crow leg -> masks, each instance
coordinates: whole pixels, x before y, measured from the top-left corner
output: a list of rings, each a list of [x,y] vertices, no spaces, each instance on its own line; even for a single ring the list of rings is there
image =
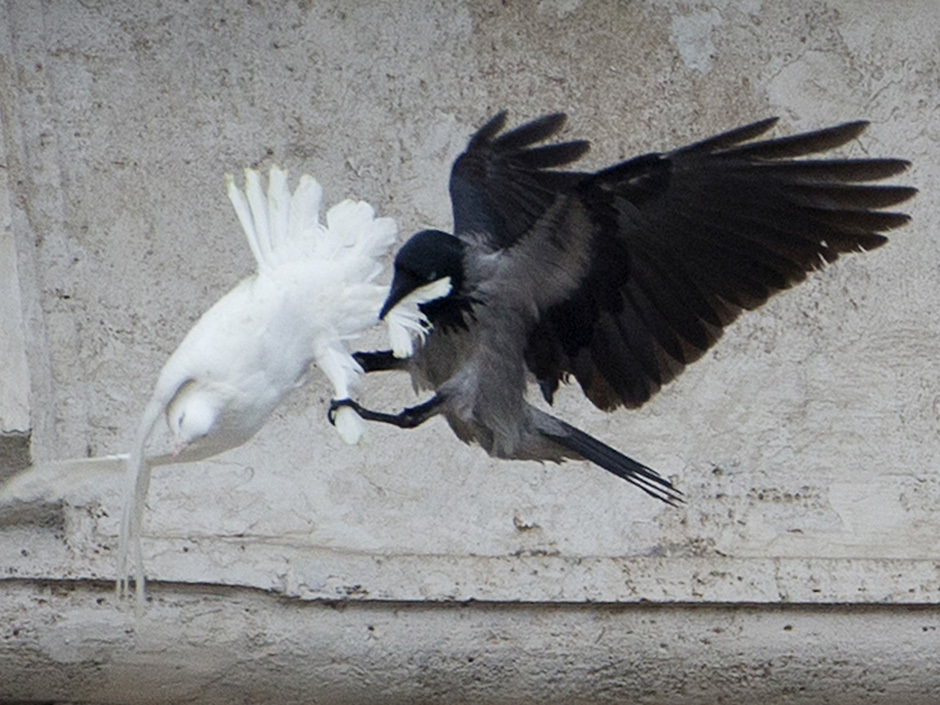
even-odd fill
[[[437,395],[417,406],[405,408],[399,414],[388,414],[367,409],[350,399],[332,400],[328,412],[328,419],[334,423],[336,409],[346,406],[352,408],[362,419],[385,423],[402,428],[413,428],[419,426],[437,413],[441,400]]]
[[[407,364],[407,359],[395,357],[391,350],[381,350],[383,351],[359,352],[353,353],[353,357],[366,373],[376,371],[400,370],[405,368]]]

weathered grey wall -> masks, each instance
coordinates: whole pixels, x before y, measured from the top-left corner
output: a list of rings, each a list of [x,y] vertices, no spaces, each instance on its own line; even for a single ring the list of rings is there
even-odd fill
[[[31,461],[0,517],[0,698],[125,702],[162,699],[134,689],[138,672],[185,681],[163,699],[232,700],[230,665],[258,649],[268,682],[243,693],[252,702],[283,685],[293,700],[363,701],[354,661],[375,689],[414,682],[414,697],[473,700],[715,701],[840,702],[839,683],[850,680],[855,701],[928,702],[940,686],[936,658],[913,658],[901,680],[890,677],[912,653],[936,653],[940,595],[940,385],[940,265],[935,234],[940,223],[940,9],[935,0],[736,2],[472,2],[120,3],[11,0],[0,6],[0,238],[2,479]],[[686,507],[666,509],[593,466],[501,463],[459,443],[439,420],[410,433],[376,426],[364,447],[343,447],[324,419],[328,389],[319,378],[295,394],[251,443],[209,462],[158,469],[153,479],[144,546],[157,604],[142,622],[112,604],[110,589],[117,511],[118,461],[72,462],[126,451],[159,368],[198,316],[251,269],[252,259],[224,193],[222,173],[275,164],[319,178],[329,203],[354,195],[397,219],[403,233],[449,224],[448,167],[474,128],[502,107],[517,121],[558,109],[570,113],[567,135],[592,139],[589,167],[679,144],[767,115],[781,115],[781,133],[866,117],[873,125],[845,154],[905,157],[915,164],[902,180],[923,190],[909,208],[915,220],[878,252],[848,257],[735,324],[720,345],[641,411],[603,416],[569,388],[556,402],[558,413],[671,477],[687,495]],[[179,672],[173,620],[194,630],[207,614],[206,660]],[[362,398],[376,408],[398,408],[415,400],[406,381],[384,376],[367,382]],[[349,630],[300,599],[357,600]],[[376,643],[376,649],[330,648],[330,638],[300,639],[306,626]],[[48,671],[68,663],[68,680],[27,675],[25,654]],[[271,609],[281,626],[267,630],[234,614]],[[594,638],[607,645],[613,666],[591,670]],[[578,603],[631,603],[629,619]],[[739,637],[710,650],[708,630],[720,635],[733,623]],[[435,611],[434,603],[472,600],[500,604]],[[339,666],[336,684],[317,680],[323,659]],[[684,666],[681,690],[655,674]],[[792,639],[781,604],[810,636]],[[882,635],[872,648],[856,649],[868,626]],[[219,598],[192,583],[233,586]],[[309,676],[297,673],[313,651],[320,660]],[[476,657],[506,678],[482,677]],[[631,659],[633,679],[617,676],[623,659]],[[845,617],[820,606],[854,604]]]

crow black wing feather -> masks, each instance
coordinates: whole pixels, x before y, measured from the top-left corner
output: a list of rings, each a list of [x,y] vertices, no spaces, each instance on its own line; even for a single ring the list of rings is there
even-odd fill
[[[794,160],[839,146],[858,136],[867,123],[857,122],[784,138],[746,143],[774,125],[774,120],[764,120],[666,154],[647,155],[610,168],[582,181],[577,189],[598,224],[595,248],[602,258],[586,276],[571,301],[588,300],[588,305],[559,304],[545,312],[530,342],[526,358],[548,398],[566,374],[573,373],[592,402],[604,409],[639,406],[716,342],[722,331],[744,309],[755,309],[774,294],[804,279],[806,274],[846,252],[873,249],[887,241],[882,233],[908,222],[907,214],[880,211],[912,197],[915,188],[864,184],[902,172],[909,163],[896,159]],[[603,294],[607,305],[599,304],[595,292],[614,284],[619,295]],[[575,327],[591,331],[589,342],[582,330],[577,341],[565,332]]]
[[[512,246],[534,226],[560,193],[571,189],[584,178],[582,174],[544,170],[572,162],[589,150],[589,142],[575,141],[538,147],[530,146],[548,138],[560,130],[566,119],[564,114],[547,115],[496,137],[505,123],[506,113],[501,112],[488,121],[471,139],[466,151],[457,158],[452,169],[450,184],[455,233],[459,237],[476,240],[488,248],[497,249]]]
[[[451,180],[456,235],[494,250],[549,237],[555,242],[583,248],[584,232],[551,233],[549,217],[558,223],[557,206],[564,198],[587,214],[591,223],[589,266],[571,292],[545,308],[530,335],[524,357],[549,402],[561,379],[573,374],[590,400],[601,409],[640,405],[706,351],[743,309],[754,309],[776,293],[804,279],[808,273],[846,252],[876,248],[886,241],[883,232],[904,224],[909,216],[884,210],[913,196],[915,188],[867,184],[902,172],[909,163],[895,159],[802,159],[839,146],[857,137],[868,123],[854,122],[800,135],[753,141],[772,127],[777,119],[762,120],[667,153],[646,154],[593,174],[546,170],[578,159],[589,147],[585,141],[533,147],[562,128],[564,115],[550,115],[500,135],[506,116],[502,112],[483,127],[454,165]]]

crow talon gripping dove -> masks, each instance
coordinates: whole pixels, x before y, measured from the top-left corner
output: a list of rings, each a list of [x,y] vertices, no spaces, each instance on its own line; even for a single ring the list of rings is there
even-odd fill
[[[245,195],[228,176],[228,193],[257,264],[257,270],[224,296],[198,320],[162,369],[140,423],[128,463],[128,482],[120,530],[118,558],[118,592],[126,595],[131,577],[130,552],[134,553],[133,579],[139,600],[143,595],[144,581],[140,543],[141,521],[152,465],[201,460],[244,443],[258,431],[287,393],[302,383],[311,364],[315,364],[331,382],[335,397],[348,397],[362,370],[347,348],[348,341],[373,325],[389,288],[373,282],[383,268],[379,260],[394,244],[398,229],[391,218],[377,218],[368,203],[345,200],[327,211],[325,225],[319,222],[322,188],[311,176],[302,176],[293,194],[288,190],[286,174],[275,166],[270,171],[267,195],[263,192],[258,173],[247,169]],[[422,296],[439,297],[447,282],[416,293],[395,310],[387,332],[396,357],[411,354],[412,335],[423,335],[427,323],[416,307]],[[144,448],[160,415],[164,413],[174,440],[174,453],[147,459]],[[358,441],[365,425],[351,409],[344,409],[333,418],[339,434],[350,444]]]
[[[393,286],[380,314],[385,317],[408,293],[444,277],[450,281],[447,295],[419,306],[433,326],[422,346],[405,362],[388,352],[355,353],[363,370],[406,369],[418,387],[435,392],[429,400],[395,415],[371,411],[347,399],[332,402],[331,415],[348,406],[364,418],[411,428],[440,413],[461,440],[479,443],[492,457],[556,461],[569,458],[590,460],[668,504],[681,499],[669,480],[589,435],[524,402],[528,374],[534,376],[549,404],[560,382],[572,376],[597,408],[638,407],[709,349],[743,310],[753,309],[843,253],[876,248],[887,240],[881,233],[907,223],[908,215],[882,210],[911,198],[915,188],[868,184],[904,171],[909,163],[896,159],[801,159],[845,144],[859,136],[868,123],[854,122],[794,136],[753,141],[772,127],[777,119],[762,120],[669,152],[646,154],[593,173],[555,170],[578,159],[590,146],[585,140],[534,146],[559,132],[566,116],[554,113],[504,133],[505,112],[485,123],[453,165],[450,181],[454,235],[430,229],[416,234],[396,253]]]

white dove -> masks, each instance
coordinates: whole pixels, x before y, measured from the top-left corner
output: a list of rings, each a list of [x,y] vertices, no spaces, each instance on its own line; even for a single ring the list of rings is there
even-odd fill
[[[380,261],[396,240],[397,226],[391,218],[377,218],[371,205],[346,199],[328,210],[325,225],[318,222],[323,188],[311,177],[304,174],[292,196],[288,189],[286,173],[272,166],[265,198],[257,171],[246,169],[245,195],[227,174],[228,193],[257,263],[257,271],[240,282],[199,319],[164,365],[142,417],[128,461],[128,481],[121,523],[118,556],[118,593],[126,595],[131,577],[129,553],[133,545],[135,589],[139,600],[143,598],[144,580],[140,542],[141,523],[152,465],[202,460],[248,441],[262,426],[287,393],[303,383],[309,365],[314,362],[332,383],[335,398],[348,398],[363,371],[348,351],[346,343],[374,324],[389,287],[373,283],[383,268]],[[416,305],[436,292],[423,292],[397,309],[387,331],[396,356],[411,354],[413,333],[423,334],[426,323]],[[146,458],[145,446],[161,413],[165,413],[175,444],[174,454]],[[357,443],[365,429],[362,421],[351,409],[342,408],[335,417],[336,428],[346,442]]]

